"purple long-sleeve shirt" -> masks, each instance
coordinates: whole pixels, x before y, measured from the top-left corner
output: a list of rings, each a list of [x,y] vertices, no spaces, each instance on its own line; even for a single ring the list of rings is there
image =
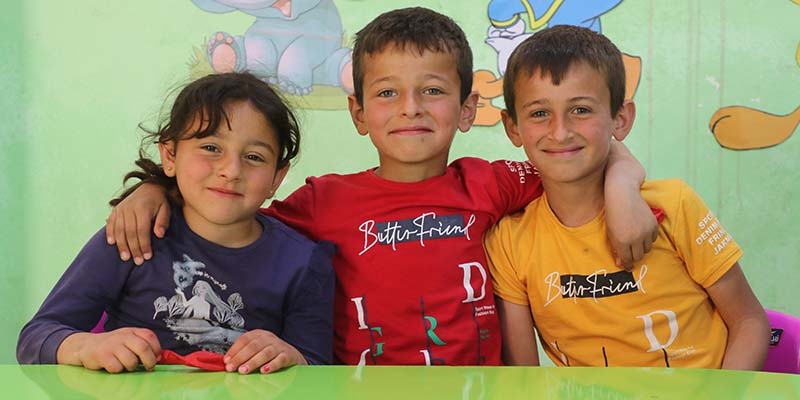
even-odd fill
[[[106,244],[104,228],[97,232],[84,247],[44,301],[40,309],[21,331],[17,347],[17,361],[22,364],[55,364],[58,346],[70,334],[90,331],[106,311],[108,318],[104,326],[106,331],[124,327],[150,328],[157,336],[163,348],[186,354],[199,350],[207,350],[224,353],[242,333],[257,328],[272,332],[299,350],[310,364],[328,364],[332,362],[332,331],[334,276],[331,262],[335,247],[330,243],[311,241],[274,218],[258,215],[258,220],[264,228],[262,235],[254,243],[242,248],[227,248],[207,241],[189,229],[179,208],[173,209],[170,227],[164,239],[153,238],[153,257],[142,266],[120,260],[116,247]]]

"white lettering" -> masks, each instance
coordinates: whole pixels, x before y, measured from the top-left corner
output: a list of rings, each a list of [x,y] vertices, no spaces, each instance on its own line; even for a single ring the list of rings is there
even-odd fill
[[[363,305],[363,297],[356,297],[350,299],[356,306],[359,326],[359,330],[369,329],[365,321],[365,315]]]
[[[380,231],[376,230],[376,222],[373,220],[366,221],[359,226],[359,231],[363,233],[363,248],[358,255],[362,255],[368,251],[377,244],[381,243],[390,245],[395,252],[397,243],[409,241],[416,237],[422,247],[425,247],[425,240],[443,237],[460,236],[465,236],[467,240],[471,240],[469,229],[476,221],[476,216],[472,213],[462,227],[460,224],[445,225],[441,220],[432,222],[428,219],[436,219],[436,214],[432,212],[424,213],[412,220],[413,225],[419,229],[410,229],[404,228],[399,222],[395,221],[387,223],[385,228]]]
[[[461,303],[468,303],[478,301],[485,297],[485,288],[487,280],[487,274],[483,266],[477,262],[470,262],[468,263],[459,264],[459,266],[463,271],[463,285],[467,294],[466,298]],[[476,298],[471,282],[471,268],[474,267],[479,271],[482,278],[482,281],[480,285],[480,296]]]
[[[428,350],[421,350],[419,351],[423,354],[425,361],[425,365],[427,366],[431,366],[431,359]]]
[[[648,352],[658,351],[659,350],[664,349],[671,345],[677,337],[679,329],[675,312],[668,310],[658,310],[644,315],[638,316],[636,317],[642,319],[644,326],[644,333],[651,346]],[[653,327],[653,321],[652,316],[658,314],[664,315],[667,319],[670,331],[670,335],[666,343],[661,344],[655,334]]]

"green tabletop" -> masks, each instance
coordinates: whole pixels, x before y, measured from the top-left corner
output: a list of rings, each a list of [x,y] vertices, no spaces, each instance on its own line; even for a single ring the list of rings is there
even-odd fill
[[[695,369],[625,368],[488,367],[398,367],[302,366],[267,375],[206,372],[182,366],[158,366],[155,371],[114,374],[67,366],[36,366],[0,365],[0,397],[6,399],[73,398],[127,399],[412,399],[675,399],[800,399],[800,375]]]

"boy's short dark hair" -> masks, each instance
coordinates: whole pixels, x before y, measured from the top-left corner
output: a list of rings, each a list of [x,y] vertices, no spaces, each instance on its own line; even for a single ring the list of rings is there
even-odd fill
[[[473,64],[472,52],[463,30],[450,18],[427,8],[412,7],[385,12],[374,19],[356,34],[353,50],[353,69],[355,97],[359,104],[363,104],[363,85],[365,70],[365,58],[370,55],[381,52],[392,46],[422,52],[427,51],[447,53],[453,57],[461,84],[460,101],[464,102],[472,90]]]
[[[605,76],[610,95],[612,117],[616,115],[623,103],[625,94],[625,71],[621,53],[617,47],[606,37],[587,28],[567,25],[558,25],[538,31],[517,46],[510,56],[504,78],[503,87],[505,106],[512,119],[516,121],[514,86],[523,74],[529,75],[538,70],[545,75],[549,75],[553,83],[558,85],[571,65],[578,62],[585,62]]]

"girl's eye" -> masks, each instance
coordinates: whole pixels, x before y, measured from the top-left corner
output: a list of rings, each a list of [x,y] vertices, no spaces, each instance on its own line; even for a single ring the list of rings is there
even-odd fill
[[[215,145],[211,144],[206,144],[201,146],[202,149],[211,152],[219,152],[219,148]]]
[[[249,154],[245,156],[245,159],[256,162],[264,162],[264,158],[256,154]]]

